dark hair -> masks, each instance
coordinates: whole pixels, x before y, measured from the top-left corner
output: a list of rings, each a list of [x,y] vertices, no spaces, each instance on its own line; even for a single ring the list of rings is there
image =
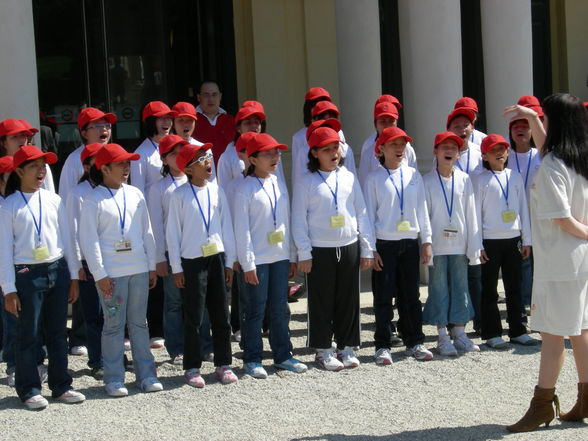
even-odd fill
[[[219,90],[219,93],[221,90],[220,85],[216,81],[208,79],[205,80],[200,83],[200,85],[198,91],[199,94],[201,90],[203,85],[208,84],[212,84],[216,85]]]
[[[378,160],[381,165],[383,166],[385,163],[385,156],[382,154],[378,156]]]
[[[314,100],[305,100],[303,107],[303,117],[304,125],[307,127],[311,124],[312,120],[312,109],[316,104],[317,103],[321,101],[329,101],[329,99],[325,97],[320,97]]]
[[[307,166],[308,170],[312,173],[317,172],[320,168],[320,164],[319,160],[312,155],[312,150],[316,150],[319,148],[315,147],[313,147],[309,149],[308,154],[308,161]],[[345,161],[345,159],[342,155],[339,161],[338,166],[343,166]]]
[[[567,167],[571,168],[588,180],[588,133],[588,114],[582,102],[575,96],[566,93],[564,94],[553,94],[544,99],[542,106],[548,121],[547,135],[543,148],[544,155],[550,152],[557,158],[562,160]]]
[[[104,181],[104,177],[101,170],[98,170],[95,165],[96,164],[93,164],[90,169],[89,176],[91,181],[95,186],[102,185]]]
[[[267,122],[266,120],[262,120],[261,122],[261,126],[260,133],[266,133]],[[242,134],[237,130],[235,130],[235,136],[233,140],[234,144],[240,136]],[[236,123],[236,127],[238,127],[241,123],[243,121],[238,121],[240,122]]]
[[[79,128],[80,137],[81,137],[84,144],[88,143],[87,142],[87,138],[82,134],[82,132],[87,130],[90,123],[86,123],[82,128]]]
[[[1,136],[0,139],[0,157],[6,156],[7,154],[6,148],[5,147],[5,143],[7,140],[7,136]]]
[[[16,171],[12,171],[9,176],[6,183],[4,195],[5,198],[14,193],[18,190],[20,190],[21,184],[21,180]],[[33,160],[29,160],[21,163],[17,168],[23,168],[27,165],[33,162]]]
[[[509,124],[509,141],[510,145],[515,152],[516,152],[516,142],[512,136],[511,131],[512,127],[516,121],[514,121]],[[531,135],[530,144],[531,147],[536,147],[534,140]]]
[[[481,162],[483,163],[483,167],[488,170],[492,170],[490,166],[488,161],[484,160]],[[507,158],[504,165],[505,169],[507,168],[508,164],[508,158]]]
[[[160,171],[161,175],[164,177],[168,176],[170,173],[170,169],[169,165],[165,164],[163,164]],[[161,156],[162,161],[171,151],[168,151],[168,152],[162,155]]]
[[[142,125],[143,131],[144,136],[150,138],[151,138],[157,135],[157,131],[156,122],[157,117],[152,115],[146,118]]]
[[[84,172],[80,179],[79,178],[78,184],[83,182],[88,181],[92,187],[96,187],[90,176],[90,173],[84,170]],[[88,157],[83,161],[83,165],[88,165],[89,167],[92,157]]]
[[[254,164],[250,163],[249,167],[247,169],[245,176],[249,176],[254,174],[255,172],[255,168]],[[252,153],[249,157],[253,157],[257,158],[259,152],[255,151],[257,152]]]

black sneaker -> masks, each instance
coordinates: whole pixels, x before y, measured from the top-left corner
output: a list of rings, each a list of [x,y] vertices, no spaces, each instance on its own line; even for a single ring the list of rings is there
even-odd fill
[[[103,380],[104,375],[104,371],[102,367],[98,367],[96,368],[92,368],[91,371],[90,375],[95,379],[99,381]]]
[[[403,341],[399,336],[397,332],[392,332],[390,338],[390,346],[393,347],[399,347],[404,345],[403,342]]]

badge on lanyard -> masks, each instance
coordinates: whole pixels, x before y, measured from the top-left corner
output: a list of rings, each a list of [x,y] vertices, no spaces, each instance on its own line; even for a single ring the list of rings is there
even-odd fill
[[[217,244],[211,241],[210,234],[211,206],[210,199],[210,190],[208,187],[206,188],[207,192],[208,204],[207,217],[204,216],[204,212],[195,191],[192,183],[190,181],[190,187],[199,209],[208,237],[207,243],[201,246],[202,252],[203,257],[208,257],[219,253]]]
[[[406,220],[400,220],[402,221],[398,221],[396,225],[397,227],[397,232],[410,232],[410,222]]]
[[[274,229],[275,230],[267,234],[269,244],[274,245],[279,243],[284,242],[284,232],[277,229],[277,204],[278,203],[276,190],[274,182],[272,180],[272,184],[274,199],[273,201],[270,195],[265,188],[263,182],[258,178],[260,177],[255,176],[260,186],[263,191],[267,196],[269,200],[273,219]]]
[[[36,239],[36,247],[32,249],[32,254],[35,261],[45,260],[49,258],[50,256],[49,250],[47,246],[43,245],[41,237],[42,225],[42,210],[41,191],[38,192],[39,206],[39,218],[38,222],[23,192],[19,190],[19,191],[33,219],[34,224],[37,235]]]
[[[268,242],[273,245],[279,243],[284,242],[284,232],[279,230],[278,230],[268,233]]]
[[[402,165],[400,168],[400,191],[398,188],[389,170],[385,167],[387,172],[396,192],[398,198],[400,202],[401,220],[396,222],[396,232],[411,232],[411,226],[409,221],[404,219],[404,191],[403,174]]]
[[[509,181],[507,173],[505,169],[506,185],[506,191],[497,175],[492,170],[492,173],[499,185],[506,202],[506,210],[502,211],[501,215],[503,223],[510,223],[515,221],[517,217],[517,214],[515,210],[510,210],[509,205],[508,199],[509,195]]]
[[[212,242],[201,246],[203,257],[208,257],[212,255],[218,254],[218,248],[216,243]]]
[[[337,194],[338,196],[338,169],[335,172],[336,180],[336,184],[334,192],[326,180],[322,175],[320,171],[317,172],[329,189],[334,199],[337,215],[330,216],[330,226],[333,228],[340,228],[345,226],[345,218],[343,215],[339,215]]]
[[[451,194],[450,203],[447,196],[445,187],[442,180],[438,169],[436,170],[438,178],[442,191],[449,219],[449,225],[443,228],[442,233],[442,237],[448,239],[452,239],[458,236],[459,232],[457,228],[452,225],[452,217],[454,197],[454,188],[455,184],[454,179],[454,174],[452,171],[452,179]]]
[[[121,236],[121,239],[114,242],[114,248],[116,252],[128,252],[132,251],[132,244],[130,240],[125,239],[124,234],[125,225],[126,221],[126,195],[124,190],[124,186],[122,186],[121,189],[123,196],[123,208],[122,213],[118,203],[115,198],[113,193],[109,187],[106,187],[112,198],[117,208],[119,216],[119,220]]]

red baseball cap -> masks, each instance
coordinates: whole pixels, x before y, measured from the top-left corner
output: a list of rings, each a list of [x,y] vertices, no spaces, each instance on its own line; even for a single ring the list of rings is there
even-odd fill
[[[462,97],[456,101],[455,106],[454,104],[454,109],[463,108],[467,108],[477,113],[479,112],[477,103],[473,98],[467,97]]]
[[[263,151],[271,150],[275,148],[282,150],[287,150],[288,148],[286,145],[278,143],[272,136],[266,133],[259,133],[261,134],[256,134],[247,142],[246,149],[247,156],[251,156],[253,153]]]
[[[29,136],[33,133],[23,124],[21,120],[9,118],[0,122],[0,136],[7,136],[14,135],[19,133],[24,132]]]
[[[397,127],[389,127],[384,129],[376,141],[375,150],[376,154],[380,152],[380,146],[390,141],[400,138],[404,138],[406,142],[411,142],[414,140],[406,134],[403,130]]]
[[[35,134],[39,132],[39,130],[35,128],[26,120],[20,120],[20,121],[24,127],[25,126],[32,134]]]
[[[495,134],[490,134],[485,137],[482,141],[480,148],[482,153],[486,153],[491,150],[493,146],[501,144],[507,146],[508,148],[509,144],[501,135]]]
[[[257,107],[261,112],[265,113],[263,105],[259,102],[254,100],[247,100],[242,103],[241,107]]]
[[[522,95],[517,102],[517,104],[525,107],[530,108],[537,113],[539,117],[543,117],[544,113],[541,106],[539,100],[535,96],[529,95]],[[511,121],[511,123],[513,122],[515,121]]]
[[[319,87],[314,87],[309,89],[305,95],[305,99],[306,101],[315,100],[319,98],[325,98],[329,101],[331,101],[331,97],[329,93],[326,89]]]
[[[82,152],[81,153],[80,159],[82,163],[84,163],[86,159],[87,159],[96,155],[99,150],[103,147],[103,143],[92,143],[87,145],[86,145]]]
[[[472,109],[465,107],[460,107],[455,109],[448,115],[447,119],[446,128],[448,129],[452,120],[459,116],[464,116],[469,119],[471,123],[473,123],[476,117],[475,113]]]
[[[99,171],[104,165],[115,162],[130,161],[134,161],[140,159],[140,155],[135,153],[130,153],[126,151],[123,147],[119,145],[114,143],[110,143],[105,145],[99,150],[95,156],[95,161],[94,165]]]
[[[394,105],[398,108],[402,108],[403,107],[400,102],[395,96],[388,94],[383,94],[377,99],[375,105],[377,105],[381,103],[390,103]]]
[[[247,132],[239,136],[235,143],[235,148],[237,152],[241,152],[246,150],[249,143],[257,134],[256,132]]]
[[[328,111],[333,112],[338,116],[340,113],[336,105],[334,104],[330,101],[318,101],[320,102],[316,103],[312,109],[311,115],[314,117],[315,116],[320,115]]]
[[[191,103],[185,102],[178,102],[173,106],[171,110],[172,110],[171,115],[175,118],[184,117],[188,117],[197,120],[197,115],[195,107]]]
[[[176,163],[180,171],[184,172],[185,167],[193,160],[197,152],[201,150],[208,150],[212,148],[212,143],[207,143],[200,145],[190,144],[188,143],[182,147],[176,157]]]
[[[235,117],[235,122],[238,123],[253,116],[257,116],[261,121],[265,121],[265,114],[263,110],[263,106],[261,104],[254,101],[246,101],[242,107],[240,108]]]
[[[13,171],[13,157],[11,156],[7,155],[0,158],[0,173],[8,173]]]
[[[585,102],[583,103],[585,108],[588,109],[588,102]]]
[[[320,148],[334,142],[340,142],[340,138],[338,133],[341,128],[341,124],[337,119],[329,118],[331,119],[315,121],[309,125],[306,132],[307,136],[307,141],[310,148],[316,147]]]
[[[392,103],[388,102],[381,102],[375,105],[374,112],[374,121],[381,117],[388,116],[393,118],[397,120],[399,116],[397,106]]]
[[[158,148],[160,155],[162,156],[168,153],[172,150],[178,145],[183,146],[190,143],[179,136],[174,134],[170,134],[162,137],[159,143]]]
[[[58,159],[57,155],[51,152],[44,152],[35,146],[33,145],[26,145],[19,148],[14,155],[13,160],[13,169],[15,169],[19,166],[26,161],[32,161],[41,158],[45,158],[46,164],[52,164],[56,163]]]
[[[444,142],[448,140],[451,140],[457,143],[459,149],[463,146],[464,142],[461,138],[453,133],[453,132],[452,132],[447,131],[436,134],[434,140],[434,147],[435,147]]]
[[[160,117],[168,115],[173,118],[173,114],[170,108],[166,104],[161,101],[151,101],[145,105],[142,111],[142,121],[144,121],[149,117],[153,116],[156,117]]]
[[[92,107],[88,107],[81,110],[78,115],[77,122],[79,129],[81,130],[88,124],[92,122],[103,118],[107,120],[108,123],[113,124],[117,122],[117,118],[115,114],[111,113],[105,113],[100,110]]]

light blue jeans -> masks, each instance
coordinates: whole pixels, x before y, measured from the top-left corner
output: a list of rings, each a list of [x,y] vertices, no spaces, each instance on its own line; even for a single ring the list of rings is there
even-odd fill
[[[440,255],[433,258],[434,266],[429,268],[429,295],[423,311],[423,323],[431,325],[442,326],[449,324],[466,324],[474,315],[474,310],[468,290],[468,258],[464,255]]]
[[[126,322],[128,328],[131,344],[133,363],[137,381],[140,382],[146,378],[156,376],[154,358],[150,350],[150,341],[146,318],[149,286],[148,272],[113,278],[114,284],[112,297],[106,298],[97,285],[101,303],[104,313],[104,324],[102,334],[102,353],[104,373],[104,383],[119,382],[124,382],[125,371],[123,358],[124,352],[124,331]]]

